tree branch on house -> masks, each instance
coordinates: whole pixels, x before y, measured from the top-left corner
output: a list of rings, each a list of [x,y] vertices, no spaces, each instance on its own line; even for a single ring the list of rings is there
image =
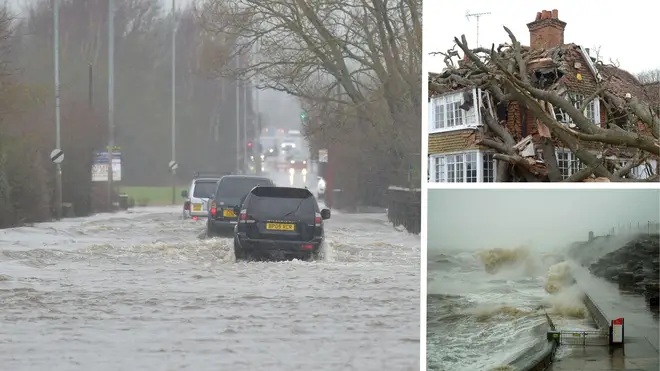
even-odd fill
[[[603,178],[609,181],[635,181],[632,170],[652,160],[657,161],[660,154],[659,130],[660,126],[660,109],[652,96],[646,93],[643,84],[632,75],[616,67],[593,60],[583,48],[574,44],[564,44],[546,49],[523,46],[509,28],[503,27],[512,42],[489,48],[469,48],[465,35],[454,39],[455,46],[444,54],[447,67],[440,73],[430,73],[428,81],[430,98],[466,88],[478,88],[489,93],[495,104],[506,108],[507,114],[495,113],[481,106],[481,125],[478,129],[479,144],[497,151],[496,158],[509,164],[509,179],[527,181],[585,181],[589,178]],[[579,161],[581,167],[563,180],[559,168],[556,153],[558,149],[570,151]],[[518,125],[528,125],[537,148],[534,155],[521,156],[524,149],[515,147],[526,135],[511,131],[513,120]],[[520,119],[509,117],[509,108],[515,104],[519,108],[516,112],[525,112]],[[456,51],[456,47],[463,52],[462,60]]]

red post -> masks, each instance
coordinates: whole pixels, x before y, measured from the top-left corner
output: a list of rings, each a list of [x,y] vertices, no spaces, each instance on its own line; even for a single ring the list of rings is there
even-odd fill
[[[332,146],[330,143],[327,150],[328,152],[326,168],[326,182],[325,199],[325,203],[327,208],[332,208],[333,192],[334,187],[332,165],[333,158],[332,153]]]

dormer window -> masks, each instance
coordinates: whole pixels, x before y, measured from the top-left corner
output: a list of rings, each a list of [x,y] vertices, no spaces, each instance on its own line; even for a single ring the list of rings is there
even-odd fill
[[[600,126],[600,108],[599,99],[597,98],[588,103],[583,113],[583,114],[596,125]],[[555,105],[554,111],[557,121],[567,124],[571,127],[575,126],[573,118],[565,112],[559,107]],[[582,94],[568,93],[567,95],[563,95],[562,98],[570,100],[575,108],[579,109],[586,98]]]

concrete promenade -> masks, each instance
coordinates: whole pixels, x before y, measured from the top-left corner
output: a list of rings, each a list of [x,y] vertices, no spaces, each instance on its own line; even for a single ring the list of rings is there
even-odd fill
[[[660,364],[658,346],[660,338],[660,330],[657,314],[655,315],[647,308],[643,297],[636,295],[626,295],[619,292],[618,286],[590,275],[586,269],[575,268],[573,274],[577,282],[601,311],[608,320],[624,317],[624,344],[619,347],[596,346],[576,347],[570,348],[569,354],[562,357],[552,364],[550,371],[607,371],[611,370],[626,371],[660,371]]]

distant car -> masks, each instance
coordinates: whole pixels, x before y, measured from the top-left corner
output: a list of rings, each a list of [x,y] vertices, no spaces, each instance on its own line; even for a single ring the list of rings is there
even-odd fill
[[[307,166],[307,158],[304,154],[299,151],[291,151],[286,157],[287,165],[290,171],[305,170],[306,172]]]
[[[214,190],[209,203],[207,226],[207,236],[212,237],[220,236],[226,234],[230,235],[234,227],[237,223],[237,214],[234,207],[241,205],[245,197],[251,189],[257,186],[275,186],[274,182],[270,179],[266,177],[243,175],[229,175],[223,177],[217,182],[217,186]]]
[[[297,171],[303,171],[305,174],[307,170],[307,155],[299,150],[290,150],[284,157],[284,161],[281,168],[288,169],[289,173],[293,173]]]
[[[322,199],[326,198],[325,197],[326,185],[325,179],[322,177],[318,176],[317,179],[317,198]]]
[[[283,151],[285,152],[290,151],[296,148],[296,143],[292,142],[282,142],[280,146],[282,150]]]
[[[260,146],[260,150],[261,154],[265,157],[278,156],[279,152],[279,145],[277,139],[273,137],[261,137],[259,140]]]
[[[260,259],[266,257],[277,259],[289,258],[310,259],[319,259],[324,249],[324,220],[330,219],[331,213],[329,209],[320,210],[314,195],[306,188],[279,187],[267,186],[257,186],[250,191],[241,207],[235,209],[239,215],[239,220],[234,233],[234,249],[236,260],[243,260]]]
[[[200,218],[207,217],[208,213],[207,207],[210,196],[215,192],[218,181],[226,174],[196,172],[190,186],[189,190],[182,190],[181,195],[185,200],[183,214],[184,219],[195,218]]]

